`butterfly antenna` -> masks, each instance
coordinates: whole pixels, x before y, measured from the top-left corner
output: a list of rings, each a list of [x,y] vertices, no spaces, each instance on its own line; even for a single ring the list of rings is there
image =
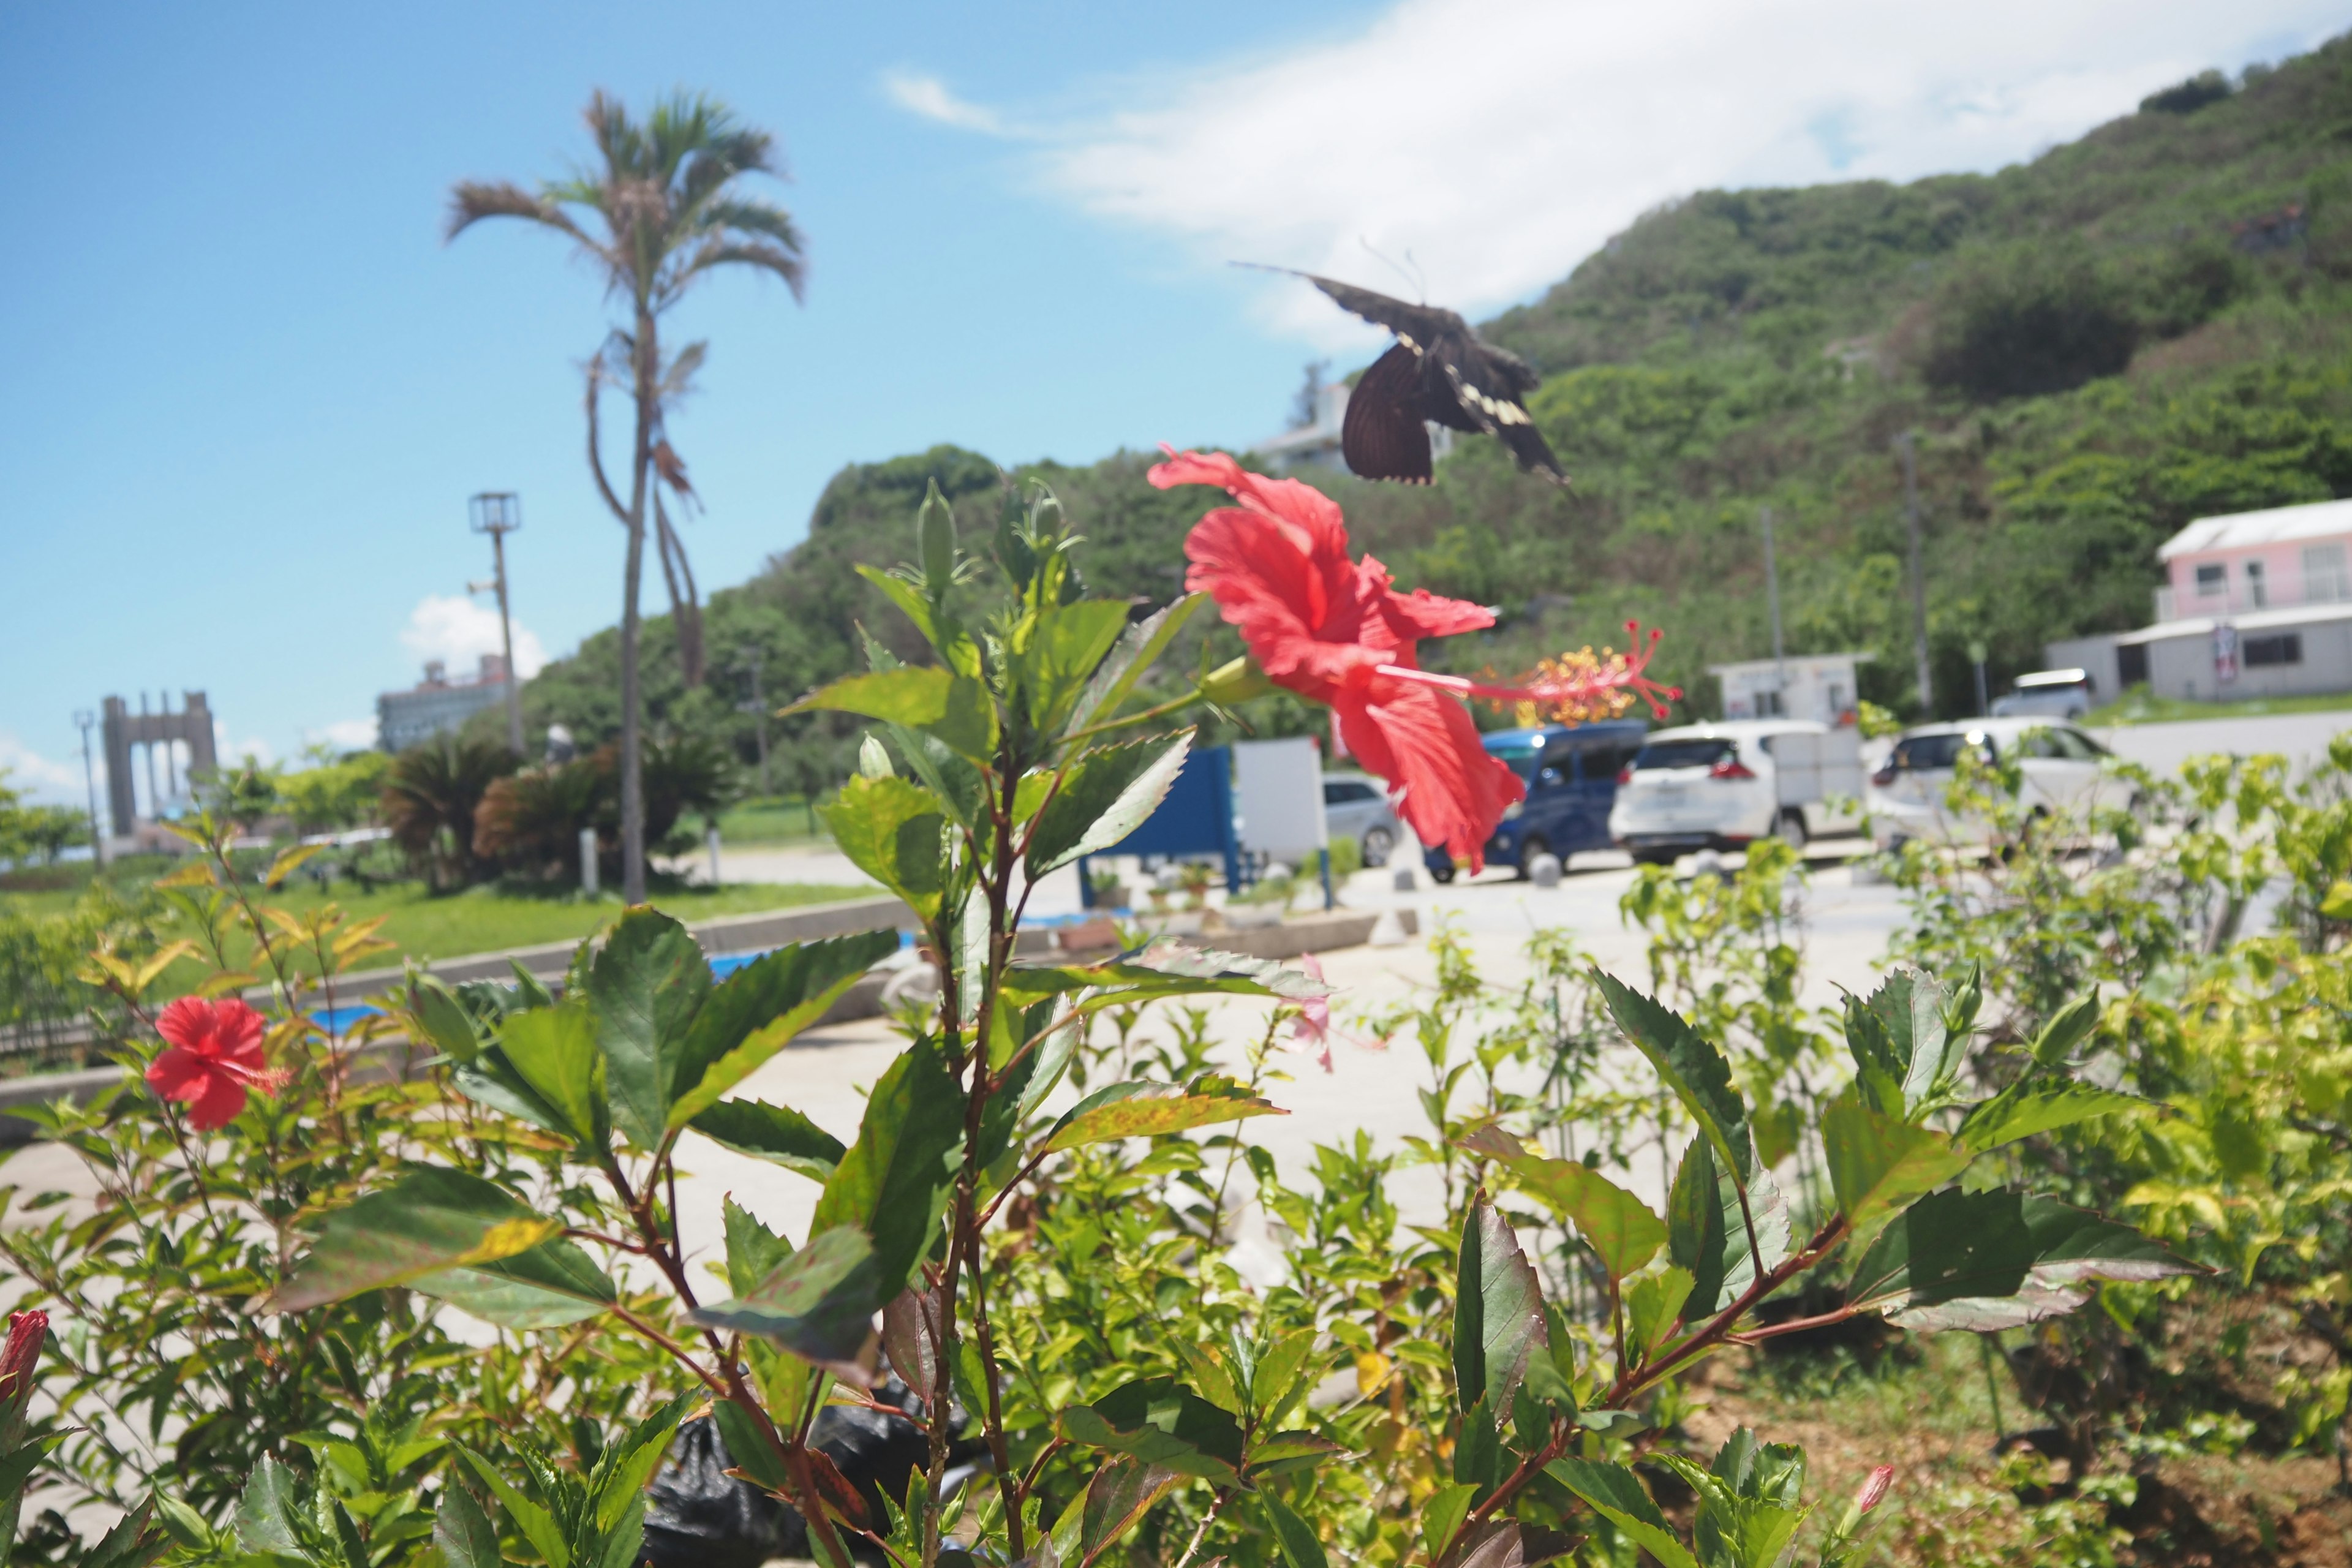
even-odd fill
[[[1417,298],[1425,304],[1425,286],[1413,273],[1408,272],[1394,260],[1373,246],[1366,237],[1360,235],[1360,245],[1371,255],[1393,271],[1409,285],[1415,289]],[[1407,258],[1411,259],[1411,252],[1407,251]]]

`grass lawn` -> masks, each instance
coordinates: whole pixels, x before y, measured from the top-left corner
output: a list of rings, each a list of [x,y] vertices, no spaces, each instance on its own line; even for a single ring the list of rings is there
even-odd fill
[[[354,919],[388,915],[379,935],[400,950],[362,961],[365,968],[396,966],[404,957],[434,960],[564,941],[577,941],[618,916],[625,907],[616,894],[595,899],[519,896],[484,888],[449,896],[433,897],[417,882],[369,892],[341,887],[326,892],[296,886],[257,900],[297,914],[332,902]],[[873,894],[871,888],[796,884],[737,884],[715,889],[654,893],[651,904],[686,922],[844,900]],[[61,912],[75,901],[73,892],[0,893],[0,907],[28,913]],[[168,971],[163,984],[167,993],[191,987],[206,971],[190,961]]]
[[[831,842],[822,816],[815,816],[799,797],[768,797],[743,800],[719,815],[719,824],[723,846],[761,846]]]
[[[2111,704],[2093,710],[2082,722],[2091,726],[2131,725],[2352,710],[2352,692],[2251,700],[2231,702],[2210,702],[2158,697],[2137,691]]]

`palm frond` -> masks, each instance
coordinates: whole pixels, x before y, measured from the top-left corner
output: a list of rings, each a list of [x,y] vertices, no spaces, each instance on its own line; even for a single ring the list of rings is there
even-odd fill
[[[746,265],[767,272],[784,281],[796,301],[804,302],[806,267],[803,258],[773,245],[761,242],[727,240],[713,238],[696,247],[679,269],[671,287],[671,298],[696,277],[725,265]]]
[[[672,404],[690,391],[693,378],[698,372],[707,357],[709,345],[707,341],[698,341],[683,347],[672,357],[659,382],[658,395],[665,406]]]
[[[520,218],[557,229],[593,249],[595,242],[576,226],[560,203],[546,193],[532,193],[510,182],[461,181],[452,188],[444,239],[452,239],[475,223],[490,217],[504,216]]]

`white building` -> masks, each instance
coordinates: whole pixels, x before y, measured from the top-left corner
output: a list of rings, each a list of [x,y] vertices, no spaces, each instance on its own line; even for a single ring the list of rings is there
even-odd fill
[[[1253,451],[1270,472],[1293,475],[1301,468],[1318,468],[1342,473],[1349,473],[1342,453],[1343,426],[1351,387],[1345,382],[1318,384],[1313,421],[1253,445]],[[1449,427],[1428,423],[1433,462],[1444,458],[1452,450],[1454,433]]]
[[[1710,667],[1709,673],[1721,680],[1724,719],[1741,720],[1786,717],[1814,721],[1836,727],[1857,723],[1859,696],[1856,666],[1875,657],[1868,652],[1790,657],[1781,660],[1763,659]]]
[[[504,702],[508,671],[502,655],[481,655],[478,678],[471,680],[449,681],[445,664],[437,660],[425,663],[424,682],[406,691],[383,693],[378,697],[379,746],[385,752],[395,753],[436,735],[458,730],[472,714]]]

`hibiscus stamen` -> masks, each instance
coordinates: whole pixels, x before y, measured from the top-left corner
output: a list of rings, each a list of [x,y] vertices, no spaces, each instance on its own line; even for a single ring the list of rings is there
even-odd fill
[[[1660,686],[1643,673],[1663,634],[1654,628],[1644,642],[1638,621],[1626,623],[1635,647],[1622,654],[1605,647],[1597,656],[1591,647],[1540,660],[1535,671],[1516,680],[1475,679],[1391,665],[1378,667],[1381,675],[1445,689],[1461,697],[1517,707],[1524,722],[1533,723],[1539,718],[1570,724],[1621,716],[1640,700],[1647,703],[1657,719],[1668,717],[1666,703],[1682,697],[1680,688]]]

